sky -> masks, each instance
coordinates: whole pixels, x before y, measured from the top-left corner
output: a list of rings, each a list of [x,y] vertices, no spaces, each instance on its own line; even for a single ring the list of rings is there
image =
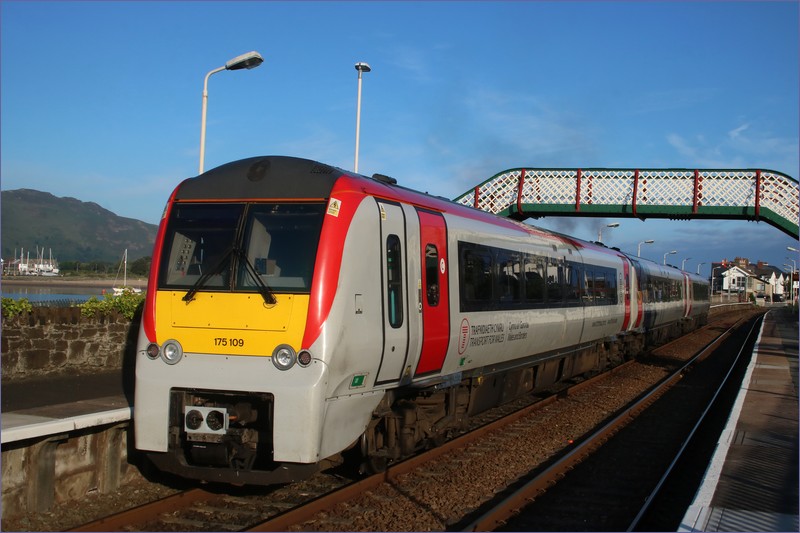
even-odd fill
[[[762,168],[800,177],[798,1],[787,2],[384,2],[159,2],[0,1],[0,186],[4,190],[27,188],[96,203],[121,216],[157,223],[169,194],[179,182],[198,173],[203,78],[235,56],[255,49],[265,58],[258,69],[220,72],[210,77],[205,169],[260,154],[302,156],[352,171],[354,164],[357,81],[356,62],[367,62],[373,71],[363,74],[359,160],[359,172],[389,174],[403,185],[452,199],[508,168]],[[763,221],[683,221],[544,217],[530,223],[592,241],[608,222],[621,225],[603,230],[603,242],[635,254],[639,241],[655,240],[642,248],[642,257],[662,262],[665,253],[676,249],[669,262],[709,277],[711,263],[740,256],[780,267],[800,258],[785,248],[799,243]]]

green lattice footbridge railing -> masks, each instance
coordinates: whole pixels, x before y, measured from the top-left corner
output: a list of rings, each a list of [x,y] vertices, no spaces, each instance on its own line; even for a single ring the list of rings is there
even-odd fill
[[[739,170],[723,169],[611,169],[603,168],[569,169],[516,168],[503,171],[456,198],[455,202],[499,215],[521,220],[546,216],[581,216],[686,219],[734,219],[764,221],[798,239],[798,181],[777,171],[750,169]]]

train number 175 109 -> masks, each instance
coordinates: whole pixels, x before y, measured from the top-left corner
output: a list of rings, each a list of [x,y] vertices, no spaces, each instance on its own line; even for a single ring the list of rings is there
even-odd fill
[[[219,346],[244,347],[245,343],[244,339],[238,338],[234,338],[214,337],[214,346]]]

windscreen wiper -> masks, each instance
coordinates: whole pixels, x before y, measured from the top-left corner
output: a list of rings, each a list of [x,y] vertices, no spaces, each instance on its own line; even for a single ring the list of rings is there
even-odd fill
[[[248,272],[258,287],[258,291],[267,305],[273,305],[278,303],[272,290],[263,280],[255,268],[249,260],[244,250],[240,248],[236,248],[236,252],[239,258],[245,266]]]
[[[194,300],[195,295],[207,282],[211,277],[219,273],[225,263],[236,249],[236,245],[231,245],[223,254],[219,261],[209,270],[203,274],[199,278],[184,296],[182,300],[188,303]]]
[[[182,300],[188,303],[194,300],[195,295],[207,282],[211,277],[219,273],[231,255],[235,254],[245,266],[248,273],[251,276],[258,287],[258,291],[267,305],[273,305],[278,303],[270,287],[265,283],[249,260],[244,250],[233,244],[222,256],[218,262],[209,270],[201,276],[184,296]]]

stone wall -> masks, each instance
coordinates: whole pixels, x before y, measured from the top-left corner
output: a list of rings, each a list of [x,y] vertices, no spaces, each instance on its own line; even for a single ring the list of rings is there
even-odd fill
[[[138,316],[131,320],[116,314],[94,318],[82,317],[79,308],[36,307],[31,312],[8,319],[2,318],[1,361],[2,380],[21,379],[55,374],[76,373],[87,373],[98,370],[121,369],[134,355],[140,320]]]

